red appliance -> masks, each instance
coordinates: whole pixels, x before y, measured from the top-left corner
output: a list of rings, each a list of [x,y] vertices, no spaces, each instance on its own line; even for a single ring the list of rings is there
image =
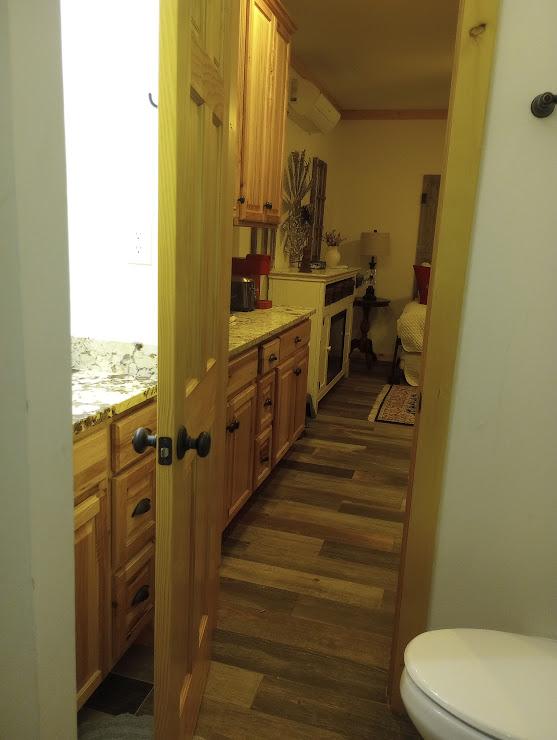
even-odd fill
[[[232,274],[239,276],[249,277],[253,279],[255,283],[256,293],[256,307],[260,309],[272,308],[272,302],[267,298],[268,294],[268,276],[270,272],[271,262],[270,255],[249,254],[244,258],[232,258]]]

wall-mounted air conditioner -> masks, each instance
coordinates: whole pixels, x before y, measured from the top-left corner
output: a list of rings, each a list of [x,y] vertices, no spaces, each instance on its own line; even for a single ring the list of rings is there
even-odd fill
[[[290,80],[288,113],[292,120],[309,133],[330,133],[337,124],[340,118],[340,113],[334,106],[321,92],[316,85],[291,70]]]

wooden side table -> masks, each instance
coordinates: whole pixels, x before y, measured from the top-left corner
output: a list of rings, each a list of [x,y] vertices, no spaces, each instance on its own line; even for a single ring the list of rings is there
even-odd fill
[[[378,298],[369,299],[364,296],[355,300],[354,305],[362,308],[362,320],[360,325],[361,337],[352,339],[350,352],[357,348],[365,354],[367,367],[371,368],[372,362],[377,361],[377,357],[373,349],[373,341],[368,335],[370,324],[369,318],[371,309],[388,307],[391,300]]]

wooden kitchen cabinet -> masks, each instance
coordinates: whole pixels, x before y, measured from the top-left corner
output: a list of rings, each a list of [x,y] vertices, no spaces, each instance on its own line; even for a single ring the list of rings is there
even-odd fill
[[[79,709],[101,682],[107,670],[106,666],[110,649],[110,626],[109,622],[110,596],[109,559],[110,548],[108,522],[108,500],[106,482],[103,482],[74,509],[75,584],[76,644],[76,666],[77,708]]]
[[[296,357],[294,356],[280,364],[276,371],[275,412],[273,436],[273,466],[282,458],[289,448],[292,440],[293,418],[293,410],[296,394],[296,377],[294,371]]]
[[[279,224],[280,220],[285,127],[288,96],[288,75],[290,39],[295,27],[279,0],[245,0],[241,7],[245,18],[245,37],[240,44],[241,79],[239,84],[241,133],[239,137],[239,177],[236,216],[237,223]]]
[[[273,465],[280,460],[303,431],[305,426],[305,420],[309,354],[308,347],[305,346],[277,368],[275,414],[273,444]]]
[[[227,492],[227,522],[232,518],[250,496],[253,490],[253,476],[254,444],[256,424],[257,400],[257,384],[253,381],[249,386],[229,399],[227,406],[227,456],[226,463],[228,487]]]

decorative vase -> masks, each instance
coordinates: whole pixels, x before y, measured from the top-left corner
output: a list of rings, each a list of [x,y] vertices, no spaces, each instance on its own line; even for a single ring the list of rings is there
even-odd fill
[[[338,266],[341,259],[341,255],[337,245],[329,247],[326,253],[326,262],[327,268],[334,268]]]

